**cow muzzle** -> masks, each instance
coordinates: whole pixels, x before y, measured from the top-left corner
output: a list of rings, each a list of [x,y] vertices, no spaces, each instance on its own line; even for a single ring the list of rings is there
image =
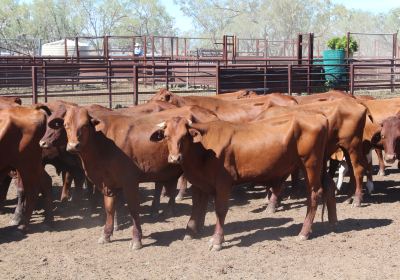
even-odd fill
[[[39,144],[40,147],[43,148],[49,148],[49,144],[45,141],[40,141]]]
[[[81,146],[79,142],[68,142],[66,148],[67,151],[73,153],[79,152],[81,148]]]
[[[385,154],[385,157],[384,158],[386,163],[391,164],[393,164],[395,162],[396,158],[396,154]]]
[[[180,164],[182,161],[182,154],[172,155],[170,154],[168,157],[168,162],[171,163],[176,164]]]

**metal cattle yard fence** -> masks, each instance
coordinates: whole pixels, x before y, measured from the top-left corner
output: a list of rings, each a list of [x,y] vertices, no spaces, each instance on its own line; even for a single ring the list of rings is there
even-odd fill
[[[254,47],[248,54],[241,51],[246,40],[230,36],[224,36],[221,42],[222,47],[207,57],[191,56],[188,46],[192,42],[187,38],[170,40],[170,37],[152,37],[149,44],[146,37],[105,37],[97,38],[99,47],[95,55],[85,55],[79,51],[72,55],[45,57],[23,56],[8,56],[0,57],[0,95],[10,95],[22,97],[24,103],[50,101],[56,99],[64,99],[82,104],[89,103],[96,103],[111,107],[118,104],[127,105],[145,102],[159,88],[165,87],[180,94],[211,94],[228,92],[243,89],[253,90],[261,94],[280,92],[291,94],[322,92],[330,88],[342,89],[353,93],[359,90],[387,89],[393,92],[400,87],[400,60],[396,58],[398,46],[393,35],[392,56],[381,58],[364,58],[360,56],[347,57],[342,64],[322,60],[319,56],[314,57],[314,34],[299,34],[296,41],[286,42],[286,57],[266,55],[265,48],[266,40],[246,42]],[[135,43],[132,39],[139,40],[146,46],[150,45],[153,49],[146,49],[146,55],[139,57],[121,55],[121,48],[130,53]],[[340,73],[331,75],[324,70],[329,66],[341,68]],[[79,38],[74,41],[77,46],[83,38]]]

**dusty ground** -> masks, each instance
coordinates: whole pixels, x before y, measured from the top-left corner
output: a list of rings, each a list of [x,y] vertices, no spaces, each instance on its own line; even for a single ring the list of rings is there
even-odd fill
[[[10,199],[5,214],[0,215],[0,279],[203,279],[207,278],[236,279],[400,279],[400,175],[396,169],[389,168],[387,177],[375,176],[377,190],[361,208],[352,208],[343,202],[344,196],[338,196],[338,217],[340,221],[336,233],[330,232],[326,224],[321,222],[321,210],[317,215],[311,240],[301,242],[296,239],[305,215],[304,199],[285,200],[277,213],[266,215],[263,202],[264,192],[261,187],[248,191],[239,188],[234,191],[227,219],[225,248],[219,252],[208,252],[207,242],[212,233],[215,218],[210,205],[206,220],[206,227],[201,239],[183,242],[184,230],[190,211],[191,199],[188,197],[177,205],[177,217],[165,219],[152,219],[149,215],[149,206],[152,194],[152,184],[142,186],[142,209],[144,240],[145,247],[139,251],[129,251],[130,232],[129,219],[123,229],[115,233],[110,244],[102,245],[96,243],[101,232],[104,218],[100,206],[93,215],[89,215],[88,202],[71,203],[63,207],[55,200],[55,223],[51,231],[43,223],[42,211],[35,211],[29,235],[24,236],[19,234],[8,225],[16,201]],[[54,197],[58,196],[60,179],[53,175]],[[9,195],[9,199],[15,198],[13,189]],[[55,172],[50,168],[50,174]]]

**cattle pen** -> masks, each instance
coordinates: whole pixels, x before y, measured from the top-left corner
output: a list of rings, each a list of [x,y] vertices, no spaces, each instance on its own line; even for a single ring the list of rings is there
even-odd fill
[[[240,39],[234,36],[223,36],[222,40],[211,43],[212,49],[196,47],[195,52],[191,51],[189,42],[199,41],[204,43],[211,40],[206,38],[188,38],[145,36],[119,37],[115,36],[95,37],[80,37],[65,39],[65,52],[63,56],[0,56],[0,95],[12,95],[34,102],[45,102],[59,98],[64,98],[83,103],[85,98],[92,101],[96,98],[100,104],[112,107],[119,103],[123,105],[143,103],[153,92],[162,87],[178,92],[200,94],[221,93],[243,89],[253,90],[261,94],[280,92],[291,94],[322,92],[332,87],[353,93],[360,90],[389,90],[393,93],[400,85],[400,61],[397,57],[398,49],[397,34],[364,34],[347,32],[347,36],[372,37],[380,35],[389,36],[392,40],[391,50],[380,51],[378,43],[373,43],[372,51],[365,47],[352,57],[347,57],[343,64],[324,62],[321,56],[321,43],[315,38],[313,33],[298,35],[295,41],[269,42],[265,39]],[[333,85],[327,83],[329,74],[324,72],[324,68],[329,66],[342,68],[339,81]],[[139,41],[143,44],[145,56],[137,57],[132,54],[132,48],[121,47],[121,40],[132,45]],[[79,50],[80,41],[95,40],[98,49],[94,55]],[[68,53],[67,43],[72,41],[75,45],[75,53]]]

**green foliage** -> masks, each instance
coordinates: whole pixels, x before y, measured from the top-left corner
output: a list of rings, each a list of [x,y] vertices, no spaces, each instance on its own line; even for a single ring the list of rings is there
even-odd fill
[[[335,50],[341,49],[346,50],[347,48],[347,37],[346,35],[342,37],[334,37],[329,40],[328,39],[327,45],[330,49]],[[356,52],[358,49],[358,44],[356,40],[354,40],[354,38],[350,36],[349,48],[349,52],[352,53]]]

